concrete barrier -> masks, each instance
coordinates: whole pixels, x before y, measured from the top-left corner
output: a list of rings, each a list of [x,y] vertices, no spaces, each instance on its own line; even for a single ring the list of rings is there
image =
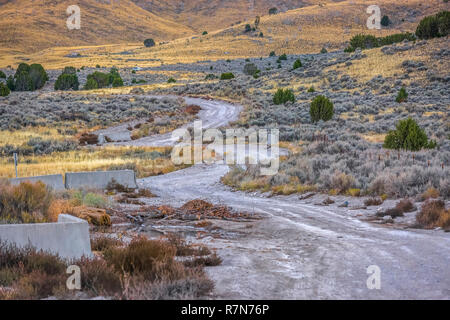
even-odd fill
[[[0,241],[22,247],[29,245],[37,249],[56,254],[65,259],[78,259],[82,257],[92,257],[89,233],[89,226],[86,221],[70,215],[60,214],[57,223],[18,224],[10,224],[0,225]]]
[[[17,178],[9,179],[10,183],[13,185],[18,185],[22,182],[26,182],[24,181],[35,183],[39,181],[40,181],[53,189],[53,190],[58,191],[64,190],[65,188],[63,180],[63,176],[60,174],[56,174],[58,175],[49,175],[41,176],[29,177]]]
[[[88,172],[66,173],[65,178],[65,185],[67,189],[93,188],[96,189],[105,189],[109,183],[114,179],[118,183],[126,187],[131,188],[137,188],[135,173],[133,170],[120,170],[116,171],[104,171]]]

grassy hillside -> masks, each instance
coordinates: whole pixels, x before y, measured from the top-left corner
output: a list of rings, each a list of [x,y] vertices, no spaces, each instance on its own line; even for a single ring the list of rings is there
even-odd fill
[[[200,33],[206,30],[210,31],[224,28],[241,21],[268,14],[269,9],[275,7],[280,12],[302,7],[319,2],[312,0],[182,0],[155,0],[151,1],[145,0],[132,0],[137,5],[151,12],[160,16],[167,17],[181,24],[191,27]],[[325,3],[331,1],[321,1]]]
[[[312,5],[272,15],[261,16],[261,23],[256,31],[245,32],[246,23],[254,26],[254,14],[244,10],[239,6],[230,9],[225,5],[234,1],[212,1],[209,5],[201,6],[202,1],[196,6],[190,1],[185,1],[185,6],[183,10],[174,5],[180,1],[170,0],[165,8],[160,1],[147,2],[153,5],[150,9],[161,15],[167,16],[167,20],[154,20],[155,15],[126,0],[119,1],[117,9],[110,5],[100,4],[94,0],[82,0],[83,3],[95,3],[95,7],[89,10],[82,22],[82,30],[71,33],[64,27],[65,19],[53,18],[44,24],[39,15],[32,18],[31,26],[1,22],[0,29],[11,28],[13,32],[1,32],[2,36],[0,48],[14,48],[17,52],[5,51],[0,57],[0,67],[13,66],[28,59],[43,63],[48,68],[59,68],[65,65],[88,66],[150,66],[171,63],[267,56],[272,50],[278,54],[317,53],[324,47],[329,50],[343,49],[350,38],[357,33],[372,34],[378,36],[407,31],[414,32],[418,23],[424,16],[432,14],[444,9],[448,10],[450,5],[442,0],[432,0],[425,2],[418,0],[402,0],[394,1],[382,0],[370,1],[364,0],[326,1],[303,1]],[[216,12],[227,12],[228,21],[234,21],[233,12],[239,12],[251,15],[248,21],[243,21],[239,24],[210,32],[206,35],[168,20],[182,21],[185,17],[203,16],[197,21],[210,21],[220,23],[220,18],[212,15],[208,20],[206,8],[212,5]],[[378,30],[368,30],[366,24],[368,16],[365,9],[372,4],[379,5],[383,15],[388,15],[392,23],[389,27]],[[166,39],[163,44],[150,48],[145,48],[142,43],[142,38],[153,37],[159,42]],[[17,50],[21,48],[30,50],[52,45],[52,47],[32,54]],[[254,1],[262,8],[254,11],[267,12],[268,1]],[[15,16],[26,16],[26,9],[19,13],[7,15],[5,20],[13,20]],[[83,57],[75,59],[64,57],[74,51],[79,52]],[[65,17],[65,1],[60,0],[60,15]],[[16,7],[16,4],[8,4],[0,8],[3,13],[8,8]],[[120,23],[111,23],[110,14],[116,17]],[[140,26],[145,23],[135,17],[143,18],[146,22],[144,29]],[[51,21],[58,23],[58,27],[48,25]],[[131,21],[123,18],[128,16],[134,17]],[[72,42],[69,37],[78,34]],[[164,13],[159,12],[162,8],[166,9]]]
[[[19,52],[30,52],[54,46],[87,45],[108,43],[139,42],[151,37],[162,40],[168,40],[191,34],[192,30],[179,24],[161,18],[137,6],[129,0],[112,1],[109,5],[107,1],[87,0],[81,0],[76,3],[81,8],[81,30],[69,30],[66,26],[67,15],[66,10],[68,6],[75,3],[71,0],[42,0],[38,1],[16,0],[0,6],[0,47],[13,49]]]

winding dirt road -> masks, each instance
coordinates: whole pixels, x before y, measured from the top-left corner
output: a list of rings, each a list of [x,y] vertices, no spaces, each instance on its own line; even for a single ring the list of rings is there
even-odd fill
[[[227,165],[198,165],[164,175],[138,180],[140,187],[147,187],[160,197],[155,201],[179,206],[187,201],[199,198],[218,204],[225,204],[236,209],[263,214],[266,218],[255,223],[251,229],[236,225],[234,230],[241,233],[240,239],[209,239],[208,244],[216,248],[223,261],[223,265],[207,269],[216,284],[215,296],[224,299],[450,299],[450,234],[439,231],[411,230],[399,230],[372,225],[349,215],[347,209],[319,207],[298,199],[298,196],[280,196],[267,198],[257,194],[234,192],[220,183],[220,178],[229,170]],[[199,105],[204,109],[199,115],[206,127],[222,126],[237,118],[242,107],[222,102],[196,99],[187,102]],[[367,286],[367,268],[374,264],[380,268],[381,288],[369,290]],[[168,134],[129,142],[134,145],[169,145],[173,143]]]

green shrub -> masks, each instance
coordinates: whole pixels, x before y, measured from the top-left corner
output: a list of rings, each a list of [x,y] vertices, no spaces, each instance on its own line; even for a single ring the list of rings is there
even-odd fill
[[[234,79],[235,77],[233,73],[229,72],[230,73],[222,73],[220,79],[221,80],[227,80]]]
[[[387,27],[391,22],[388,16],[386,15],[384,15],[381,20],[381,24],[382,26]]]
[[[314,93],[315,91],[315,89],[312,85],[308,90],[307,92],[310,93]]]
[[[398,103],[405,102],[407,100],[408,94],[406,91],[407,90],[403,87],[402,87],[399,92],[396,98],[396,102]]]
[[[122,87],[124,84],[122,79],[119,75],[119,77],[114,77],[112,84],[112,87]]]
[[[0,78],[6,79],[6,74],[2,71],[0,69]]]
[[[96,71],[97,72],[92,73],[87,76],[87,81],[85,87],[86,90],[109,87],[108,86],[114,81],[114,76],[110,73],[108,73],[108,74]]]
[[[355,51],[356,49],[350,46],[349,46],[345,48],[344,51],[345,52],[350,53]]]
[[[271,8],[270,8],[268,12],[269,14],[270,15],[274,15],[278,13],[278,9],[275,7]]]
[[[299,68],[302,67],[302,63],[300,59],[298,59],[294,62],[293,67],[294,70]]]
[[[323,47],[320,52],[321,54],[325,54],[328,53],[327,49],[324,47]]]
[[[353,48],[369,49],[371,48],[378,47],[378,40],[375,36],[371,35],[368,35],[358,34],[351,38],[350,42],[350,46]]]
[[[284,104],[289,101],[291,101],[293,104],[295,101],[295,97],[293,91],[290,89],[280,89],[282,88],[278,89],[273,98],[273,103],[276,105]]]
[[[42,65],[38,64],[32,64],[30,67],[29,75],[32,80],[33,88],[32,90],[34,90],[42,88],[48,80],[49,79],[47,74],[45,70]]]
[[[276,54],[275,51],[271,51],[269,55],[269,57],[273,57],[277,55]]]
[[[10,90],[7,85],[4,84],[0,82],[0,96],[5,97],[9,95],[10,94]]]
[[[355,52],[356,48],[365,49],[369,49],[383,46],[401,42],[405,40],[412,41],[416,40],[413,34],[407,32],[405,33],[400,33],[378,38],[372,35],[359,34],[352,37],[350,41],[350,45],[343,51],[348,52]]]
[[[170,83],[176,83],[176,80],[175,79],[171,77],[172,78],[169,78],[167,82]]]
[[[312,102],[310,108],[310,115],[312,122],[317,122],[320,120],[327,121],[331,119],[333,117],[334,113],[334,108],[333,104],[327,97],[320,95],[319,94]]]
[[[257,66],[253,63],[249,63],[244,66],[244,73],[247,75],[253,76],[254,75],[259,71]]]
[[[401,150],[418,151],[424,148],[429,149],[437,147],[435,141],[429,141],[427,136],[423,129],[419,127],[416,121],[409,117],[408,119],[402,120],[398,122],[396,126],[396,130],[390,131],[385,138],[383,146],[384,148],[389,149]]]
[[[14,83],[14,90],[17,91],[32,91],[33,89],[33,82],[28,72],[22,71],[22,72],[18,74],[16,72]]]
[[[16,74],[19,74],[23,72],[29,73],[30,71],[30,66],[28,64],[24,63],[20,63],[16,71]]]
[[[213,80],[217,79],[217,76],[213,74],[209,74],[205,76],[205,80]]]
[[[421,20],[416,30],[416,36],[421,39],[427,39],[446,36],[449,34],[450,26],[450,11],[442,11],[435,15],[426,17]]]
[[[68,90],[72,89],[74,90],[78,90],[79,86],[79,84],[78,77],[76,73],[76,69],[73,67],[67,66],[69,67],[65,67],[62,73],[57,79],[55,83],[54,88],[56,90]]]
[[[416,40],[416,37],[411,33],[407,32],[405,33],[401,33],[390,35],[384,37],[378,38],[378,45],[381,46],[390,45],[395,43],[399,43],[405,40],[412,41]]]
[[[250,24],[246,24],[245,26],[245,30],[243,31],[247,32],[250,32],[252,29]]]
[[[154,39],[150,38],[145,40],[144,39],[144,43],[145,47],[151,47],[155,46],[155,42]]]
[[[109,84],[113,84],[113,83],[117,77],[118,78],[121,80],[117,80],[116,83],[119,83],[119,85],[121,81],[123,86],[123,82],[117,68],[116,67],[112,67],[110,70],[109,75],[108,73],[109,79]]]
[[[205,31],[201,34],[203,35],[207,35],[208,33],[209,32]]]
[[[44,68],[40,64],[36,64],[28,65],[25,63],[21,63],[18,67],[14,76],[13,83],[9,80],[10,81],[9,88],[18,91],[31,91],[42,88],[48,80],[48,76]]]
[[[279,60],[282,61],[283,60],[287,60],[287,55],[285,54],[281,54],[283,55],[279,56]]]
[[[84,87],[85,90],[89,90],[98,89],[98,85],[94,78],[88,78],[86,83]]]
[[[16,90],[15,89],[15,82],[13,76],[10,75],[7,80],[6,83],[7,87],[12,91]]]
[[[62,73],[57,79],[55,83],[54,88],[56,90],[68,90],[72,89],[77,91],[79,87],[79,83],[78,78],[76,74],[72,74]]]
[[[76,72],[77,72],[75,67],[74,67],[69,66],[65,67],[62,73],[65,74],[76,74]]]

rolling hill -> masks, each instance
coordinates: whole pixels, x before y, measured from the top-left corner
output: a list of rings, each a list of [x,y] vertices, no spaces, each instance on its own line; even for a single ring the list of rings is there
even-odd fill
[[[0,6],[0,47],[13,49],[19,52],[27,52],[36,51],[53,46],[89,45],[111,43],[136,42],[149,38],[168,40],[192,34],[193,30],[180,24],[167,20],[139,7],[129,0],[112,1],[88,0],[78,0],[77,4],[81,10],[81,30],[69,30],[66,26],[67,15],[66,10],[68,6],[75,3],[69,0],[42,0],[38,1],[20,0],[11,0]]]
[[[0,6],[0,63],[5,66],[14,65],[30,59],[58,67],[69,63],[83,65],[136,65],[151,66],[163,63],[172,63],[263,56],[274,50],[277,54],[316,53],[324,47],[329,50],[343,49],[350,38],[357,33],[367,33],[380,36],[401,32],[414,32],[418,23],[423,17],[449,8],[450,4],[440,0],[430,0],[425,2],[421,0],[352,0],[330,1],[305,0],[301,1],[287,0],[270,1],[266,0],[85,0],[78,1],[82,14],[81,30],[68,30],[65,25],[67,17],[65,10],[72,1],[64,0],[0,0],[7,3]],[[373,4],[380,6],[382,15],[389,15],[392,24],[380,30],[368,30],[366,24],[368,16],[366,8]],[[83,52],[86,58],[68,61],[64,56],[73,51]],[[255,15],[261,15],[261,21],[257,30],[245,32],[246,24],[254,25]],[[145,48],[142,43],[143,39],[152,37],[159,44],[152,48]],[[268,9],[275,6],[281,10],[277,15],[267,15]],[[208,35],[201,35],[203,30],[208,30]],[[120,57],[120,52],[126,52],[126,56]],[[117,59],[106,56],[113,53]]]
[[[267,15],[270,8],[277,8],[279,12],[284,12],[288,10],[299,8],[318,2],[313,0],[131,0],[136,4],[142,8],[151,12],[157,15],[165,17],[184,25],[188,26],[199,32],[206,30],[210,31],[228,27],[241,21],[249,19],[253,19],[257,16]]]

